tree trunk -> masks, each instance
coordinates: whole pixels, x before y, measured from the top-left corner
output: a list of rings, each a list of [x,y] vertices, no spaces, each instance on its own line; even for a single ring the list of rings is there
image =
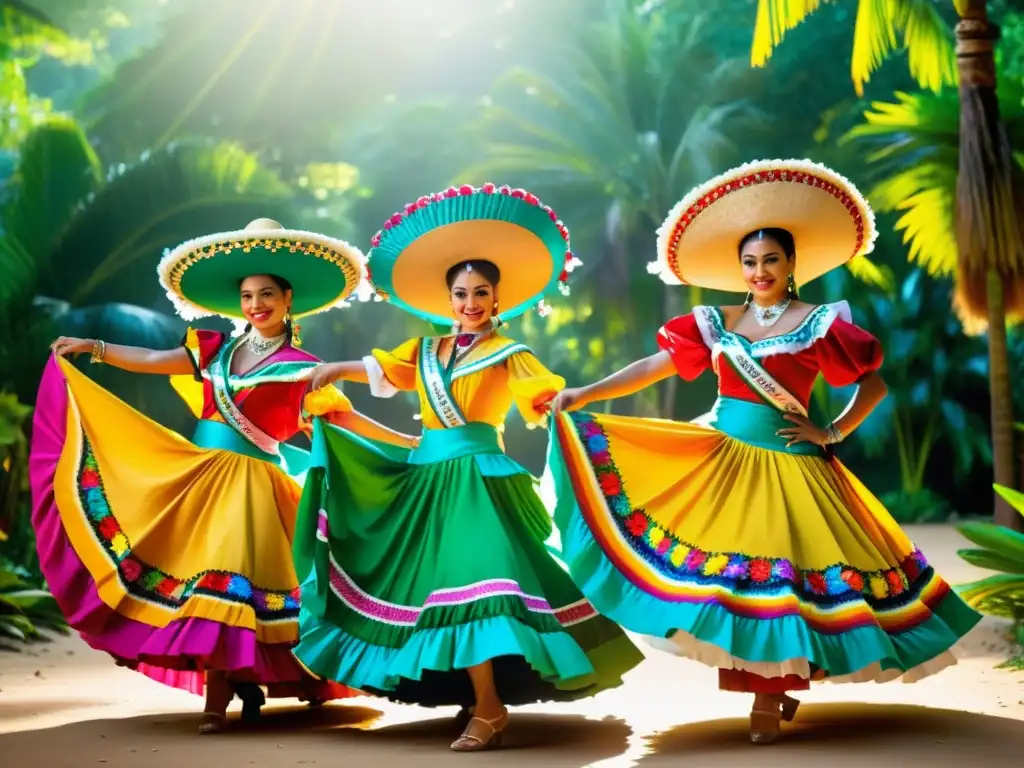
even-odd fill
[[[1008,355],[1003,282],[996,270],[991,270],[988,275],[989,345],[989,362],[994,482],[1009,488],[1015,488],[1015,455],[1012,392],[1008,367]],[[995,522],[1024,532],[1024,518],[1019,514],[1000,496],[996,494]]]
[[[994,481],[1014,488],[1015,462],[1013,438],[1012,397],[1008,371],[1005,299],[1008,279],[1018,279],[1012,266],[1020,260],[1021,239],[1015,216],[1012,171],[1014,161],[1000,120],[996,90],[994,43],[999,31],[989,22],[985,0],[965,0],[962,4],[961,19],[956,28],[960,99],[961,104],[959,165],[956,215],[960,292],[964,295],[982,296],[988,325]],[[1024,521],[998,494],[995,499],[995,522],[1019,529],[1024,528]]]

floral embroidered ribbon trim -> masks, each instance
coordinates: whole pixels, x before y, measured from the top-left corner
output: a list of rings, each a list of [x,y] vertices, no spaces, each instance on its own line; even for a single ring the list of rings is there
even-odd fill
[[[145,562],[133,554],[131,544],[110,508],[96,459],[89,440],[83,434],[83,452],[77,479],[79,497],[89,523],[105,553],[117,568],[122,584],[133,597],[176,609],[180,608],[192,595],[201,595],[250,606],[260,621],[267,622],[298,619],[299,590],[283,591],[265,590],[256,586],[247,578],[239,574],[214,570],[204,571],[187,579],[177,578]]]
[[[787,559],[762,557],[741,553],[728,553],[707,551],[679,539],[659,526],[643,509],[634,508],[627,495],[622,477],[611,455],[608,439],[602,427],[591,414],[583,412],[568,413],[584,447],[615,525],[633,550],[661,572],[678,580],[723,583],[736,593],[767,592],[788,584],[803,600],[821,605],[833,605],[860,598],[878,607],[891,608],[914,599],[927,579],[921,579],[931,569],[923,554],[916,548],[898,567],[870,572],[839,564],[818,570],[803,570]]]

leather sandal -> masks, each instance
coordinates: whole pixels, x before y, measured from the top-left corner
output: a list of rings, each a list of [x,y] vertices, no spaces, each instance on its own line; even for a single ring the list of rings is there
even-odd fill
[[[226,715],[217,713],[205,712],[198,728],[198,733],[202,735],[210,735],[222,733],[229,730],[229,722]]]
[[[503,734],[508,724],[509,716],[507,711],[500,716],[492,720],[472,716],[463,733],[451,746],[452,751],[462,752],[483,751],[501,747],[503,742]]]
[[[750,724],[749,735],[751,743],[762,745],[774,743],[780,735],[780,723],[782,716],[780,710],[768,711],[757,709],[753,709],[750,714]]]

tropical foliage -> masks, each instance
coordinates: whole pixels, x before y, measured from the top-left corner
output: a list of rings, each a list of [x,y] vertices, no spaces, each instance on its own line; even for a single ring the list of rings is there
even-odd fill
[[[944,8],[933,0],[890,0],[884,3],[873,0],[857,0],[853,29],[853,48],[850,64],[850,76],[858,95],[862,95],[870,78],[891,55],[905,49],[910,74],[921,87],[937,91],[943,86],[957,83],[952,30],[949,18],[953,9],[951,2]],[[758,0],[751,51],[751,61],[754,66],[764,66],[787,34],[808,18],[822,4],[814,0]]]
[[[972,565],[1000,573],[960,587],[958,591],[967,602],[978,610],[987,614],[1012,620],[1013,637],[1019,645],[1024,646],[1024,534],[1006,527],[984,522],[971,522],[959,526],[958,531],[979,548],[963,549],[958,552],[959,556]],[[1019,514],[1024,515],[1024,494],[1001,486],[996,486],[996,490]]]

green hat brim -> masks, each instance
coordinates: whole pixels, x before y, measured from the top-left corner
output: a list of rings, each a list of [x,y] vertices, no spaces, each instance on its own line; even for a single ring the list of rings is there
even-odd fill
[[[366,277],[365,258],[360,250],[345,242],[314,233],[280,229],[248,230],[213,235],[187,242],[169,252],[162,260],[158,270],[161,282],[179,315],[187,320],[213,315],[244,321],[240,305],[239,285],[246,277],[262,274],[276,275],[288,281],[293,289],[291,315],[296,318],[324,311],[343,303]]]

